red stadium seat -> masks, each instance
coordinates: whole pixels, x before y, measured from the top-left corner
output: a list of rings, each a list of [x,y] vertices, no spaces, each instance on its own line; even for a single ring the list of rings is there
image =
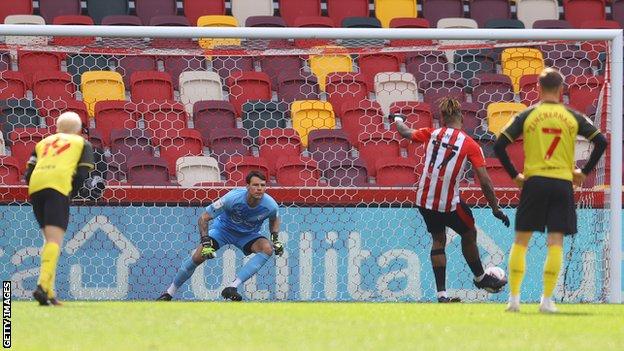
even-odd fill
[[[170,175],[174,175],[176,170],[176,162],[178,158],[186,156],[200,156],[203,152],[202,138],[199,132],[193,129],[181,129],[177,136],[161,138],[158,145],[160,152],[160,156],[167,161]]]
[[[271,85],[270,80],[266,73],[251,71],[249,72],[234,72],[227,80],[227,85],[229,88],[229,100],[232,104],[238,116],[240,116],[242,111],[242,105],[249,100],[269,100],[272,98]]]
[[[524,158],[525,160],[524,154],[523,143],[522,139],[518,139],[510,144],[508,146],[506,150],[512,162],[518,171],[522,171],[524,167]]]
[[[184,107],[181,103],[173,102],[157,102],[159,103],[139,104],[139,111],[142,115],[146,125],[146,129],[153,133],[154,137],[158,139],[165,137],[176,137],[180,131],[187,128],[187,124],[188,118]]]
[[[12,156],[17,160],[21,174],[25,170],[25,166],[33,151],[37,143],[51,134],[49,128],[16,127],[9,134],[9,139],[11,142],[11,148]]]
[[[232,156],[247,156],[251,155],[250,146],[251,148],[251,141],[246,134],[244,130],[233,128],[215,128],[209,136],[203,139],[207,141],[206,145],[210,147],[212,156],[218,160],[220,164],[226,164]]]
[[[511,19],[511,7],[508,0],[470,0],[470,17],[476,21],[479,28],[484,28],[487,22],[492,19]]]
[[[464,94],[465,82],[458,73],[452,73],[440,72],[437,76],[419,82],[419,88],[423,93],[425,102],[432,104],[432,106],[437,106],[438,100],[444,97],[452,97],[461,102],[465,101],[465,92]]]
[[[258,143],[259,147],[259,155],[264,158],[268,162],[271,172],[275,175],[277,159],[280,157],[291,156],[299,156],[301,152],[301,141],[299,136],[295,130],[289,128],[285,129],[281,128],[275,128],[273,129],[261,129],[259,133]]]
[[[289,26],[295,26],[295,21],[298,17],[321,16],[321,0],[279,0],[279,9],[280,15],[285,21]]]
[[[194,128],[200,131],[205,140],[211,135],[211,131],[216,128],[236,128],[236,114],[232,105],[228,101],[211,100],[209,101],[200,101],[195,103],[193,107],[193,114]]]
[[[172,185],[169,179],[169,174],[168,165],[166,160],[162,158],[157,158],[152,156],[138,155],[134,155],[127,160],[128,178],[128,182],[132,185],[140,185],[163,186]]]
[[[217,72],[222,79],[226,79],[231,76],[236,72],[245,71],[254,71],[254,65],[252,57],[243,57],[221,56],[213,56],[212,59],[212,70]]]
[[[431,23],[427,19],[423,18],[405,17],[398,17],[400,18],[395,18],[390,21],[390,28],[430,28]],[[395,39],[390,41],[390,46],[428,46],[433,45],[432,40],[424,40],[402,39]],[[397,56],[402,58],[404,55],[401,53],[397,53]]]
[[[379,131],[379,132],[360,134],[358,141],[358,149],[360,153],[360,158],[362,158],[366,164],[369,171],[369,175],[375,176],[376,170],[376,161],[381,157],[396,157],[400,156],[400,149],[399,140],[395,137],[395,133],[388,131]]]
[[[432,26],[436,27],[439,20],[443,18],[460,18],[464,17],[464,8],[462,0],[426,0],[422,2],[422,16],[429,21]]]
[[[204,57],[182,56],[165,56],[161,57],[164,67],[164,71],[170,73],[175,90],[179,90],[179,78],[181,73],[187,71],[205,71],[207,66],[206,60]]]
[[[424,52],[408,53],[405,59],[406,71],[413,74],[417,82],[419,81],[437,78],[440,73],[447,72],[447,63],[448,61],[446,55],[441,51],[430,51],[428,52]]]
[[[327,0],[327,8],[328,16],[333,20],[336,25],[340,25],[345,18],[352,17],[369,17],[369,4],[368,0]]]
[[[379,53],[377,54],[364,54],[360,55],[358,61],[360,72],[364,75],[369,91],[374,90],[374,78],[377,73],[384,72],[400,72],[400,65],[401,63],[399,57],[396,55],[385,53]]]
[[[129,129],[133,129],[137,128],[137,119],[138,119],[136,107],[134,104],[119,100],[106,100],[104,101],[100,101],[95,104],[95,115],[96,129],[101,132],[103,142],[106,146],[110,146],[112,130],[122,128]]]
[[[478,103],[483,107],[492,102],[501,101],[514,101],[514,96],[513,85],[509,76],[500,74],[484,73],[479,73],[471,80],[470,84],[472,87],[472,101]]]
[[[413,129],[426,128],[433,128],[433,116],[430,105],[424,102],[404,101],[399,101],[391,104],[390,109],[390,113],[397,113],[405,115],[407,119],[405,121],[406,125]],[[400,143],[402,147],[407,147],[411,142],[406,139],[401,139]],[[396,123],[391,123],[391,131],[397,131]]]
[[[563,0],[564,19],[572,24],[573,28],[581,28],[583,22],[594,20],[606,20],[606,13],[605,9],[606,5],[606,0]]]
[[[40,15],[44,18],[47,24],[52,24],[54,19],[58,16],[67,15],[80,15],[81,11],[81,0],[39,0],[39,11]]]
[[[292,75],[294,74],[301,75],[302,64],[299,56],[260,56],[258,59],[262,72],[266,73],[271,79],[271,85],[278,88],[278,76],[281,74],[287,74]]]
[[[13,15],[25,15],[25,14],[29,15],[33,13],[33,7],[32,0],[17,0],[13,1],[0,1],[0,23],[4,23],[6,16]]]
[[[83,127],[85,128],[89,126],[89,116],[87,108],[84,102],[75,100],[71,98],[63,98],[57,97],[53,100],[47,99],[40,101],[35,101],[39,112],[44,119],[47,126],[50,127],[55,127],[56,119],[61,113],[68,111],[76,112],[80,116]]]
[[[364,162],[360,159],[346,159],[344,160],[333,160],[328,162],[326,167],[322,168],[323,176],[327,181],[328,185],[334,187],[352,187],[354,186],[365,187],[369,186],[368,181],[368,171]]]
[[[316,162],[312,158],[300,156],[286,156],[278,158],[277,163],[276,178],[278,185],[285,186],[317,186],[320,179],[320,171]]]
[[[368,134],[379,131],[383,129],[383,113],[380,106],[377,102],[368,100],[364,100],[360,101],[356,101],[346,102],[341,109],[340,117],[342,128],[347,135],[352,145],[357,145],[359,136],[362,134]]]
[[[124,83],[126,87],[131,87],[131,78],[132,74],[138,71],[157,71],[157,64],[155,56],[125,56],[118,59],[116,71],[122,75]],[[167,69],[166,72],[170,72]]]
[[[53,21],[53,25],[94,25],[93,19],[91,17],[78,15],[64,15],[60,16],[56,16]],[[66,46],[86,46],[91,44],[95,41],[95,37],[53,37],[53,45]]]
[[[131,97],[133,102],[174,101],[174,95],[173,85],[170,74],[165,72],[151,71],[137,71],[132,74],[130,79],[131,83],[130,92],[131,90]]]
[[[232,156],[225,165],[225,173],[227,176],[227,183],[236,186],[242,186],[246,184],[245,177],[251,170],[260,171],[268,176],[269,172],[269,168],[267,162],[263,158],[250,156]]]
[[[14,157],[8,156],[0,156],[0,184],[5,185],[17,185],[22,183],[20,176],[20,168],[19,163]]]
[[[498,187],[517,188],[517,187],[509,175],[506,171],[502,166],[497,158],[486,158],[486,168],[490,178],[491,178],[494,187]],[[475,180],[478,184],[478,177],[475,177]]]
[[[308,135],[308,151],[311,157],[317,161],[321,169],[325,169],[330,161],[343,161],[349,158],[351,149],[352,147],[344,131],[339,129],[318,129],[310,131]]]
[[[382,157],[376,160],[376,182],[378,186],[408,186],[412,187],[418,183],[420,173],[418,172],[418,168],[414,159],[399,157]]]
[[[187,17],[192,26],[196,26],[198,18],[205,15],[226,15],[225,0],[183,0],[184,15]]]
[[[463,117],[464,123],[463,129],[472,135],[475,135],[475,132],[481,128],[483,118],[485,117],[485,110],[478,103],[470,102],[464,102],[460,104]],[[434,112],[434,116],[437,116],[439,119],[439,110],[436,115]],[[482,116],[479,116],[481,112]]]
[[[305,76],[298,72],[284,72],[279,75],[277,87],[277,93],[279,100],[288,103],[298,100],[318,100],[320,92],[316,76],[313,75]]]
[[[13,71],[3,70],[5,71],[0,71],[0,99],[20,99],[25,97],[26,92],[28,89],[25,77],[22,73]]]
[[[100,131],[93,129],[89,128],[86,136],[88,140],[92,145],[94,149],[104,150],[104,142],[103,137]]]
[[[18,51],[18,69],[23,74],[29,87],[32,82],[33,74],[40,71],[61,71],[61,58],[58,54],[47,52],[38,52]]]
[[[113,129],[110,134],[111,153],[114,160],[119,164],[122,171],[127,171],[127,161],[134,156],[145,156],[149,157],[153,156],[154,150],[152,144],[152,134],[148,131],[136,129]]]
[[[295,18],[294,26],[304,28],[332,28],[336,26],[336,25],[332,19],[328,17],[316,16],[310,17],[306,16]],[[296,47],[303,48],[311,48],[317,46],[331,45],[332,40],[328,39],[295,39],[294,43]]]
[[[344,103],[348,101],[359,101],[367,99],[368,95],[368,88],[365,75],[359,73],[343,72],[337,72],[335,73],[330,73],[327,75],[325,87],[329,102],[331,103],[335,111],[340,111]]]
[[[604,83],[604,77],[600,76],[574,76],[566,78],[566,83],[568,88],[569,102],[570,107],[582,112],[586,111],[588,106],[596,106],[598,97]]]
[[[135,0],[134,2],[137,16],[141,18],[143,24],[145,25],[149,24],[152,17],[157,16],[172,16],[176,15],[177,9],[176,0]]]
[[[526,75],[521,77],[520,82],[520,102],[528,106],[535,104],[540,100],[539,92],[537,86],[538,79],[538,75]]]
[[[54,100],[59,99],[75,99],[76,87],[72,81],[71,77],[68,73],[59,71],[38,71],[33,76],[32,89],[34,97],[38,99],[49,99]]]

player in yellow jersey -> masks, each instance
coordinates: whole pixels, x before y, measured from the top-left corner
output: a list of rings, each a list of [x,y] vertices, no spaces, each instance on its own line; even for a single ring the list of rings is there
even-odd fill
[[[580,113],[570,109],[559,102],[563,87],[563,77],[556,69],[546,68],[539,77],[540,102],[518,114],[504,130],[495,145],[495,152],[508,173],[522,190],[519,204],[516,213],[515,240],[510,251],[509,264],[509,275],[510,295],[507,310],[511,312],[518,312],[520,304],[520,290],[525,270],[525,255],[533,231],[548,232],[547,241],[548,251],[543,270],[544,288],[539,311],[546,313],[553,313],[557,311],[552,296],[563,260],[563,235],[574,235],[577,231],[577,220],[573,192],[573,184],[580,186],[599,160],[607,146],[606,138]],[[593,142],[594,147],[589,159],[582,169],[575,169],[574,156],[575,142],[578,134]],[[508,145],[520,136],[524,138],[525,163],[523,172],[519,173],[513,166],[505,149]]]
[[[69,219],[69,205],[71,197],[78,191],[93,166],[93,150],[91,144],[81,136],[81,119],[75,112],[65,112],[59,116],[56,123],[57,133],[47,137],[38,143],[28,163],[26,178],[34,214],[44,236],[44,244],[41,254],[41,267],[37,287],[32,296],[42,305],[60,305],[54,290],[57,263],[64,234],[67,228]]]

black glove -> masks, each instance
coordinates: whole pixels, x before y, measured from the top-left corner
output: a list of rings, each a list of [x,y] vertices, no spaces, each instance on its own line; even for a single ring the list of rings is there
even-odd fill
[[[213,246],[211,237],[204,236],[206,237],[201,237],[201,242],[202,248],[201,253],[202,257],[206,258],[207,259],[211,259],[216,257],[216,251]]]
[[[400,114],[396,113],[398,114],[390,114],[389,116],[389,120],[392,124],[392,122],[396,122],[397,120],[405,122],[407,120],[407,116],[403,115],[404,114]]]
[[[508,227],[510,226],[510,222],[508,217],[499,209],[500,210],[493,210],[492,212],[495,217],[502,221],[505,226]]]
[[[284,251],[283,245],[278,239],[278,233],[271,233],[271,240],[273,245],[274,253],[278,256],[282,256],[282,255]]]

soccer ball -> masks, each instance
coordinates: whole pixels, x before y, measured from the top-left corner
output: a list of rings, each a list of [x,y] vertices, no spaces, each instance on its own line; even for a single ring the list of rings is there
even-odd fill
[[[495,266],[490,266],[492,267],[487,267],[485,270],[485,274],[487,274],[495,277],[500,280],[504,279],[505,277],[505,272],[502,268]]]

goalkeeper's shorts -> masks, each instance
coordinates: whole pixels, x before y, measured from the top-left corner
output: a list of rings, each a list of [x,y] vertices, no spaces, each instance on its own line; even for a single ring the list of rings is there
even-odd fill
[[[251,248],[254,242],[261,238],[265,238],[258,233],[241,235],[235,235],[220,229],[216,228],[211,228],[208,233],[210,237],[218,243],[218,248],[222,247],[227,244],[230,244],[235,246],[242,251],[245,255],[249,255],[252,253]]]

